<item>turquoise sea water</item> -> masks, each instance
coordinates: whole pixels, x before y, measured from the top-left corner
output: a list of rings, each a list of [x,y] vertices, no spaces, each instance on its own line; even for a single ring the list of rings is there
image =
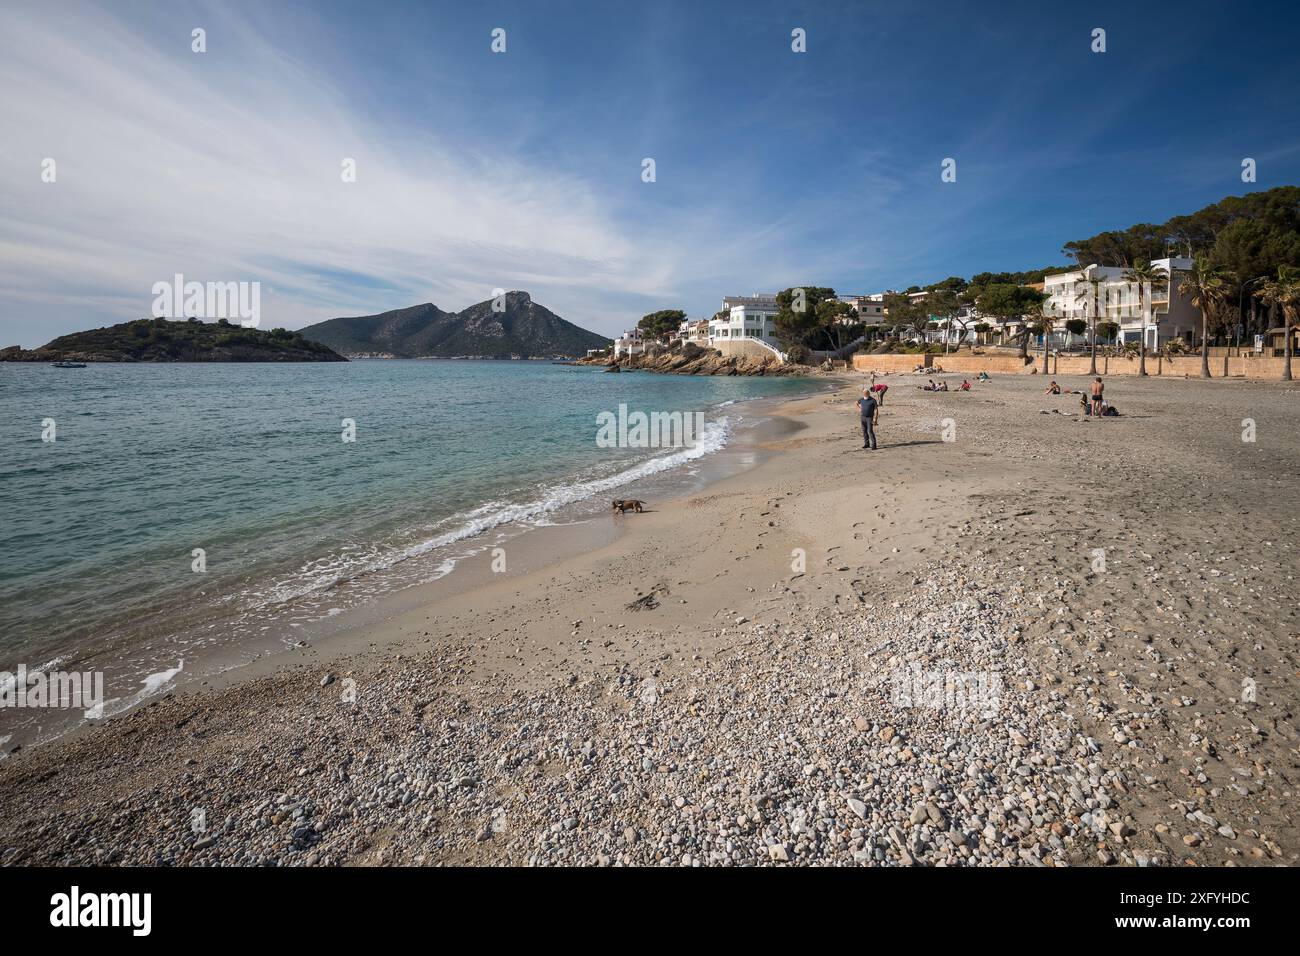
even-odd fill
[[[593,510],[653,474],[672,471],[723,445],[742,416],[736,402],[809,390],[806,380],[670,376],[528,362],[359,361],[345,364],[105,364],[61,371],[45,365],[0,364],[0,502],[0,670],[55,661],[130,659],[144,638],[181,661],[193,646],[233,642],[291,618],[302,624],[378,593],[436,577],[498,530]],[[615,412],[621,402],[636,411],[705,411],[705,435],[691,450],[600,448],[596,442],[598,412]],[[356,441],[342,441],[343,419],[355,420]],[[206,553],[206,572],[192,570],[197,547]],[[41,440],[45,419],[55,421],[55,441]],[[140,659],[139,670],[154,673],[161,661]]]

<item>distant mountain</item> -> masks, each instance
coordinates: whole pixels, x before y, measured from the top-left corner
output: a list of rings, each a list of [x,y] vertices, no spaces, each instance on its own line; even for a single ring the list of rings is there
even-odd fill
[[[75,361],[82,362],[284,362],[347,361],[328,347],[303,338],[300,333],[277,329],[266,331],[229,324],[159,319],[144,319],[62,336],[37,349],[25,350],[16,346],[0,349],[0,361],[27,362]]]
[[[504,311],[493,311],[493,298],[450,314],[429,303],[370,316],[336,318],[301,329],[302,336],[347,356],[497,358],[552,358],[584,356],[587,350],[609,346],[611,340],[573,325],[532,300],[528,292],[512,291],[504,296]]]

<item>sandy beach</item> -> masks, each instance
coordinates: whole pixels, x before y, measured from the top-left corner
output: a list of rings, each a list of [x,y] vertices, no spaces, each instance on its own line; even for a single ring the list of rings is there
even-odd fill
[[[544,535],[510,558],[512,574],[481,574],[467,587],[405,594],[382,620],[335,634],[200,691],[168,696],[67,739],[18,752],[0,765],[0,861],[6,864],[1023,865],[1253,865],[1297,862],[1297,590],[1300,538],[1300,389],[1287,382],[1115,379],[1106,389],[1122,417],[1081,421],[1077,395],[1044,396],[1041,375],[1001,376],[968,392],[922,393],[923,376],[891,375],[875,452],[863,451],[853,400],[867,377],[847,374],[839,391],[784,402],[780,428],[753,450],[757,464],[678,500],[652,501],[647,513],[599,519],[549,556]],[[1084,376],[1060,376],[1063,389],[1083,389]]]

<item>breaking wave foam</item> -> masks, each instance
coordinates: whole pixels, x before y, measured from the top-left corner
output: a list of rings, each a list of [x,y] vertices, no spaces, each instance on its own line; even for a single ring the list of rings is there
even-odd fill
[[[388,570],[406,561],[478,536],[502,526],[540,522],[561,509],[638,480],[682,466],[722,449],[730,438],[732,423],[728,417],[706,423],[698,440],[691,446],[648,459],[610,475],[580,478],[553,486],[530,500],[515,503],[498,499],[449,517],[438,525],[448,529],[402,548],[376,549],[363,554],[339,555],[309,563],[289,578],[276,583],[253,601],[252,609],[272,607],[314,594],[319,594],[362,576]],[[455,559],[449,557],[440,564],[434,579],[444,576],[454,568]]]

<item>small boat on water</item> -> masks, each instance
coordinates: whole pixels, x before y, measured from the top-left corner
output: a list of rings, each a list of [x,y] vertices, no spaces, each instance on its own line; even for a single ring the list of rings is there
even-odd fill
[[[52,363],[52,367],[59,368],[83,368],[87,367],[85,363],[82,363],[63,361]]]

